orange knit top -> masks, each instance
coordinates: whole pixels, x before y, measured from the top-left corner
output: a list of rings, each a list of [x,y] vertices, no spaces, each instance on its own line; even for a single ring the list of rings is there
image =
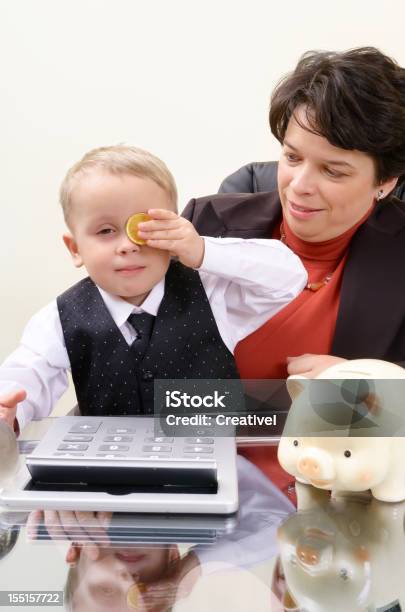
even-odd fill
[[[314,243],[304,241],[294,235],[284,219],[283,224],[285,242],[300,258],[308,273],[308,283],[323,281],[327,275],[332,274],[330,281],[316,292],[306,289],[295,299],[265,324],[238,344],[235,353],[236,362],[242,379],[275,379],[288,377],[286,356],[298,356],[305,353],[322,354],[331,354],[332,345],[337,317],[343,272],[350,242],[358,228],[370,214],[371,209],[356,225],[337,237],[327,241]],[[277,460],[277,447],[257,447],[242,450],[242,454],[258,466],[282,490],[291,497],[293,478],[282,469]],[[272,238],[281,238],[280,225],[275,232]]]

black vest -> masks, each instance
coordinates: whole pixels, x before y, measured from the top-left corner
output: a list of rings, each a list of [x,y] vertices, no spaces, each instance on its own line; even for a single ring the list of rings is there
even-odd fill
[[[57,298],[57,304],[80,411],[84,415],[106,415],[153,414],[153,383],[155,378],[182,379],[216,379],[239,378],[233,356],[222,341],[205,292],[198,273],[176,262],[171,264],[165,278],[165,293],[157,314],[148,349],[140,361],[131,350],[109,313],[97,288],[90,278],[86,278],[69,289]]]

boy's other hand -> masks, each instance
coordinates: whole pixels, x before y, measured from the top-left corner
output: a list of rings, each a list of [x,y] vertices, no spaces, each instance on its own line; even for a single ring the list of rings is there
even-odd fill
[[[152,220],[140,223],[138,227],[138,235],[146,241],[147,245],[151,247],[170,251],[179,258],[180,262],[189,267],[194,268],[199,268],[202,263],[204,255],[204,240],[195,229],[191,222],[169,210],[163,209],[151,209],[147,211]]]
[[[18,403],[22,402],[26,397],[26,392],[21,389],[20,390],[14,391],[0,397],[0,419],[4,421],[14,430],[14,423],[16,416],[16,412]]]

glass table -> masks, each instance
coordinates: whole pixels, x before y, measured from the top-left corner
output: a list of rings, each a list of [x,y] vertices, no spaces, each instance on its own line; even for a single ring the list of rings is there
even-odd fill
[[[398,612],[405,609],[404,519],[405,503],[389,504],[375,501],[367,494],[331,498],[327,492],[297,483],[298,511],[260,471],[243,457],[238,457],[240,508],[236,517],[149,515],[114,513],[37,511],[26,513],[0,509],[0,609],[95,611],[198,611],[202,610],[336,612]],[[49,426],[50,418],[27,426],[19,441],[21,451],[28,452]]]

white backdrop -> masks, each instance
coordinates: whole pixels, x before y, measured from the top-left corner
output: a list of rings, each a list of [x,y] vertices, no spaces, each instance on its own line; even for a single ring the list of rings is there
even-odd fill
[[[267,127],[267,110],[271,88],[282,75],[293,68],[299,56],[308,49],[340,50],[361,45],[375,45],[405,65],[405,3],[401,0],[337,0],[333,3],[317,0],[278,2],[259,0],[0,0],[0,146],[2,231],[1,236],[1,329],[0,360],[13,349],[29,316],[81,277],[81,273],[73,268],[61,240],[63,222],[57,199],[58,186],[67,168],[87,150],[96,146],[124,142],[147,148],[164,159],[177,179],[182,209],[190,197],[216,192],[222,178],[246,162],[277,158],[278,146]]]

